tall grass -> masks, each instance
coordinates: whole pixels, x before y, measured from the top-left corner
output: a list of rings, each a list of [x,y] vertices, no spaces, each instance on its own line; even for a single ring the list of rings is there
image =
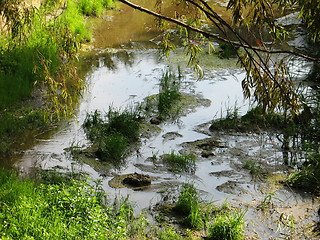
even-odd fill
[[[201,208],[200,207],[200,197],[198,192],[194,185],[190,184],[184,184],[182,189],[178,197],[178,200],[175,205],[173,209],[175,211],[179,213],[183,216],[184,216],[183,222],[184,224],[193,228],[199,228],[203,227],[204,223],[203,218],[203,213]]]
[[[104,116],[97,110],[91,114],[87,114],[86,118],[83,124],[83,127],[85,131],[87,136],[92,142],[97,149],[96,154],[99,159],[103,161],[108,161],[114,164],[114,165],[118,165],[122,163],[128,152],[130,144],[137,141],[140,133],[140,128],[139,115],[135,110],[131,110],[127,109],[123,111],[117,110],[109,107],[109,111]]]
[[[166,165],[170,167],[170,170],[174,172],[178,172],[195,173],[196,169],[196,158],[194,154],[175,154],[173,150],[171,153],[163,156],[163,161]]]
[[[65,182],[67,175],[62,175],[63,181],[59,183],[52,183],[55,181],[46,181],[52,184],[42,184],[33,182],[29,180],[22,180],[18,178],[14,172],[10,172],[0,169],[0,239],[32,239],[39,240],[50,239],[65,240],[85,239],[115,239],[119,240],[140,239],[145,239],[178,240],[183,239],[173,227],[166,226],[161,229],[151,224],[142,213],[138,216],[135,216],[133,206],[128,197],[119,200],[115,199],[113,203],[104,200],[106,196],[98,182],[96,186],[91,186],[84,180],[76,180],[70,179]]]
[[[234,212],[227,212],[223,214],[217,216],[214,220],[213,224],[210,225],[208,229],[208,234],[207,239],[214,240],[218,239],[229,240],[240,240],[244,239],[243,235],[244,229],[244,218],[245,212],[241,212],[238,211]]]
[[[178,77],[174,76],[176,75],[169,71],[168,71],[166,72],[165,72],[160,80],[160,87],[158,99],[158,109],[159,119],[163,120],[172,115],[172,109],[176,102],[177,101],[181,98],[180,87],[180,80],[181,82],[180,72]]]
[[[1,203],[0,214],[0,224],[1,228],[0,235],[0,239],[103,239],[116,239],[127,231],[123,225],[122,219],[115,217],[112,213],[110,208],[103,208],[94,188],[82,181],[73,181],[72,179],[68,185],[63,184],[53,185],[36,185],[32,182],[27,180],[20,180],[12,173],[0,170],[0,199]]]

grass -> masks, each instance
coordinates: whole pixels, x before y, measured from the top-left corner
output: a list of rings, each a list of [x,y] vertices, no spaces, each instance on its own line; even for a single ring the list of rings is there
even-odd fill
[[[170,154],[167,154],[163,156],[163,161],[166,165],[170,167],[170,171],[175,172],[183,172],[190,173],[194,174],[196,170],[196,158],[194,154],[175,154],[173,150]]]
[[[125,236],[128,230],[123,223],[123,217],[115,215],[110,207],[104,207],[101,205],[100,192],[95,188],[90,186],[84,181],[78,181],[70,180],[68,184],[51,184],[47,185],[43,184],[38,185],[28,180],[21,180],[16,177],[14,173],[9,173],[0,169],[0,198],[1,202],[0,217],[0,238],[5,239],[79,239],[80,235],[82,239],[125,239],[120,236]]]
[[[164,120],[171,116],[172,117],[173,117],[177,114],[172,114],[172,109],[176,102],[177,101],[181,98],[181,93],[179,92],[180,88],[181,77],[180,72],[177,78],[172,72],[169,71],[165,72],[165,73],[160,80],[160,89],[158,97],[158,114],[159,114],[158,118],[162,120]]]
[[[53,76],[63,68],[58,67],[64,65],[73,52],[77,52],[79,43],[86,42],[91,40],[91,33],[89,28],[86,23],[85,15],[92,15],[97,16],[101,15],[104,9],[114,5],[112,0],[67,0],[64,7],[61,1],[48,0],[43,2],[40,9],[31,14],[25,16],[24,22],[30,22],[30,24],[21,29],[21,40],[13,40],[4,33],[0,34],[0,110],[5,108],[15,102],[29,98],[34,88],[34,82],[43,82],[43,77],[37,69],[41,69],[42,74],[44,70],[42,68],[47,67],[46,77],[50,77],[61,84],[61,79],[55,79],[67,74],[62,74],[59,76]],[[49,16],[60,9],[64,9],[62,13],[56,13],[56,16],[49,18]],[[43,66],[43,59],[46,60],[47,66]],[[75,87],[75,83],[73,83],[73,88]]]
[[[286,123],[284,117],[279,114],[271,113],[266,113],[259,107],[253,108],[247,112],[244,116],[240,117],[236,107],[232,110],[227,110],[226,117],[213,121],[210,127],[211,130],[226,130],[249,131],[257,131],[257,130],[270,128],[275,129],[282,129],[290,123],[289,119]]]
[[[181,191],[179,197],[178,195],[178,200],[173,208],[174,211],[180,214],[184,217],[183,219],[183,223],[188,226],[199,229],[203,227],[204,225],[202,208],[201,210],[200,205],[200,198],[198,190],[191,184],[184,184]]]
[[[229,240],[240,240],[244,239],[243,235],[244,231],[244,218],[245,212],[236,211],[234,212],[227,212],[216,217],[213,222],[208,228],[208,232],[207,239],[214,240],[218,239]]]
[[[286,182],[291,186],[296,188],[303,189],[303,191],[306,191],[314,193],[312,194],[320,195],[320,153],[312,151],[308,153],[304,162],[300,169],[291,174]]]
[[[0,239],[104,239],[143,239],[176,240],[185,239],[180,231],[166,223],[159,226],[153,225],[148,221],[143,212],[135,217],[133,206],[128,197],[110,202],[102,189],[101,182],[97,182],[92,187],[82,174],[61,174],[52,170],[38,172],[41,183],[18,178],[15,172],[10,172],[0,169]],[[232,236],[239,236],[235,233],[240,233],[242,220],[244,213],[237,212],[233,214],[226,210],[209,209],[208,204],[201,204],[198,190],[191,184],[184,184],[173,210],[183,217],[183,225],[202,232],[206,224],[211,221],[210,216],[215,215],[214,222],[210,229],[209,239],[241,239],[239,238],[228,238],[232,232]],[[218,231],[222,226],[221,221],[225,227],[223,235]],[[74,181],[73,177],[79,179]]]
[[[99,159],[103,161],[107,161],[112,163],[115,165],[121,165],[129,150],[130,145],[138,140],[140,132],[140,124],[139,115],[137,111],[127,109],[123,111],[117,110],[109,107],[109,111],[104,116],[97,110],[91,114],[87,114],[86,118],[83,124],[83,128],[84,128],[87,136],[92,142],[97,149],[96,154]]]
[[[0,239],[42,239],[71,239],[113,239],[122,240],[137,239],[145,240],[149,239],[170,240],[179,240],[183,238],[175,228],[167,225],[160,227],[151,224],[142,213],[135,217],[133,206],[127,197],[109,202],[99,182],[94,186],[89,185],[86,180],[74,180],[71,175],[64,175],[60,179],[63,181],[56,182],[58,173],[53,174],[53,180],[46,181],[47,184],[32,181],[25,179],[19,179],[15,173],[0,169]],[[46,179],[51,175],[46,172],[39,172],[40,175],[44,174]],[[69,181],[64,180],[69,176]]]

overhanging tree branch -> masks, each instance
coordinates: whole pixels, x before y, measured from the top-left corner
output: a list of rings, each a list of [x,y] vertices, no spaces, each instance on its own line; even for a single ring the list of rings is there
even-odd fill
[[[189,25],[177,19],[172,18],[155,12],[126,0],[117,0],[120,2],[140,11],[164,20],[178,25],[186,28],[190,30],[201,34],[205,37],[209,39],[214,39],[227,43],[234,45],[232,46],[242,47],[248,49],[249,49],[260,52],[271,54],[287,54],[297,56],[311,61],[320,63],[320,59],[318,58],[314,58],[310,56],[300,53],[294,51],[282,50],[271,50],[264,48],[257,47],[250,45],[233,41],[230,40],[222,37],[216,34],[210,33]]]

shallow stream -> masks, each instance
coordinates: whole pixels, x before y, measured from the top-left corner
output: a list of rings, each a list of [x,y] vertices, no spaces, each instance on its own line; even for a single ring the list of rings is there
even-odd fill
[[[250,234],[260,239],[282,238],[296,235],[289,231],[297,231],[297,239],[303,239],[306,229],[297,226],[298,231],[283,225],[279,227],[279,219],[281,215],[292,216],[305,226],[311,224],[316,218],[317,201],[306,196],[302,193],[297,193],[272,183],[268,184],[253,178],[249,172],[242,167],[246,160],[253,160],[277,171],[283,169],[283,155],[278,140],[271,134],[235,133],[209,132],[210,121],[224,116],[235,109],[240,115],[246,113],[250,105],[248,101],[244,101],[241,86],[241,81],[245,75],[244,71],[236,67],[232,60],[212,60],[212,65],[229,66],[228,70],[221,67],[206,69],[204,78],[199,80],[189,68],[183,68],[182,92],[198,96],[198,99],[209,99],[174,121],[161,124],[161,132],[150,138],[142,138],[140,150],[128,157],[126,164],[119,169],[102,168],[100,164],[88,164],[74,160],[66,150],[71,146],[84,146],[90,144],[86,138],[81,126],[87,113],[91,113],[96,110],[108,111],[109,107],[122,108],[140,103],[148,96],[159,93],[159,80],[166,69],[177,70],[177,66],[184,63],[178,61],[180,55],[173,56],[167,61],[159,56],[154,39],[162,33],[151,28],[153,20],[125,7],[122,12],[117,12],[103,20],[96,27],[96,42],[91,50],[83,54],[81,65],[86,72],[85,79],[87,86],[74,117],[70,122],[63,123],[49,132],[37,135],[32,146],[18,156],[14,164],[24,172],[31,171],[34,167],[64,169],[85,171],[94,180],[99,179],[109,196],[130,196],[129,199],[136,204],[137,211],[148,208],[158,202],[184,182],[194,183],[200,191],[204,199],[220,203],[227,201],[232,205],[248,209],[246,216]],[[196,174],[177,174],[159,169],[148,158],[166,153],[183,151],[191,147],[186,143],[211,138],[220,143],[213,150],[213,156],[202,157],[199,149],[194,150],[198,155]],[[151,175],[155,178],[150,187],[139,191],[128,188],[113,189],[109,186],[109,182],[115,175],[135,172]],[[274,193],[274,208],[265,213],[256,209],[266,196]],[[301,70],[301,62],[297,62],[293,66]],[[298,73],[302,76],[307,71]],[[130,22],[129,26],[123,19]]]

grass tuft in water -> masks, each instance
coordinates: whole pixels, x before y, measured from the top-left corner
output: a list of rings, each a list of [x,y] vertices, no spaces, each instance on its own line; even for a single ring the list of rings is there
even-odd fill
[[[140,132],[140,121],[139,115],[137,111],[127,109],[123,111],[117,110],[109,107],[109,111],[104,116],[97,110],[91,114],[87,114],[86,118],[83,124],[87,137],[92,141],[93,145],[97,148],[96,153],[97,156],[100,160],[112,162],[114,164],[122,163],[128,152],[130,144],[135,142],[138,140]]]
[[[170,71],[165,72],[165,73],[160,80],[160,89],[158,97],[158,109],[159,119],[164,120],[168,118],[169,117],[173,117],[177,114],[172,112],[173,107],[175,104],[181,97],[180,88],[181,76],[179,73],[179,77],[176,77],[175,74]]]
[[[261,167],[261,163],[258,162],[254,160],[248,160],[246,161],[245,162],[243,166],[244,168],[249,170],[250,172],[250,174],[255,175],[262,171]]]
[[[190,173],[194,174],[196,170],[196,158],[194,154],[175,154],[175,152],[173,150],[171,153],[163,156],[163,161],[166,165],[170,167],[170,171],[175,172],[183,172]]]

